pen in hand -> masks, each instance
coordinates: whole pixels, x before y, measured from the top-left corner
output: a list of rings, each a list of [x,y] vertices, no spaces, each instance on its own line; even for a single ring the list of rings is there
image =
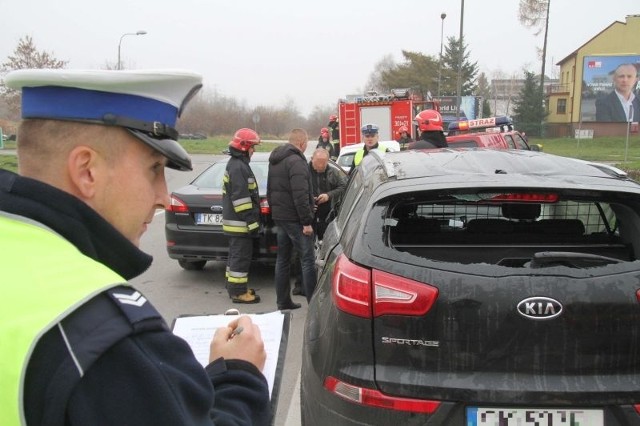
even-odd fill
[[[236,327],[232,332],[229,337],[231,339],[236,336],[240,334],[244,329],[243,326],[239,325],[241,326]]]

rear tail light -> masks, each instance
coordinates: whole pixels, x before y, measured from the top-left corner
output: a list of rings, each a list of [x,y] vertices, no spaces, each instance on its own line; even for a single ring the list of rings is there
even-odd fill
[[[405,411],[419,413],[433,414],[438,409],[440,402],[438,401],[424,400],[396,397],[385,395],[378,391],[373,389],[369,389],[348,384],[330,376],[325,379],[324,387],[330,392],[354,403],[367,406],[383,408],[400,411]]]
[[[337,259],[332,278],[332,291],[335,304],[339,310],[361,317],[369,318],[387,315],[421,316],[426,314],[434,304],[438,296],[438,289],[430,285],[381,271],[368,269],[357,265],[349,261],[343,253]]]
[[[271,210],[267,200],[268,199],[264,198],[260,200],[260,213],[263,215],[267,215],[271,214]]]
[[[640,416],[640,404],[635,404],[634,407],[638,415],[639,414]]]
[[[640,301],[640,290],[639,288],[636,292],[636,297],[639,303]]]
[[[184,202],[174,195],[171,195],[169,205],[166,210],[169,211],[179,213],[187,213],[190,211],[189,210],[188,206]]]

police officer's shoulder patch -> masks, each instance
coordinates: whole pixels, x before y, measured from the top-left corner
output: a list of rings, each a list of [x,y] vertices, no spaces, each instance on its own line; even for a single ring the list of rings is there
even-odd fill
[[[151,304],[139,291],[132,287],[126,286],[119,286],[109,289],[106,293],[120,310],[127,318],[129,322],[135,329],[137,325],[141,324],[150,320],[164,322],[160,314]]]

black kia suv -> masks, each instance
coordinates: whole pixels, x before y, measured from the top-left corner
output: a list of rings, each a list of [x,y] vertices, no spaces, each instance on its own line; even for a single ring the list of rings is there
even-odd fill
[[[301,383],[302,425],[592,425],[640,425],[640,261],[640,185],[614,167],[524,150],[442,149],[381,154],[373,151],[363,161],[351,179],[336,219],[330,223],[317,257],[319,280],[306,316]]]

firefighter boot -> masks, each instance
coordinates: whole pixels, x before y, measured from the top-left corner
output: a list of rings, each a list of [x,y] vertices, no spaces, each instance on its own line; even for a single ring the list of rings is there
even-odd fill
[[[252,304],[259,303],[260,301],[260,297],[254,293],[256,292],[251,289],[249,289],[246,293],[231,297],[233,303],[248,304]]]

